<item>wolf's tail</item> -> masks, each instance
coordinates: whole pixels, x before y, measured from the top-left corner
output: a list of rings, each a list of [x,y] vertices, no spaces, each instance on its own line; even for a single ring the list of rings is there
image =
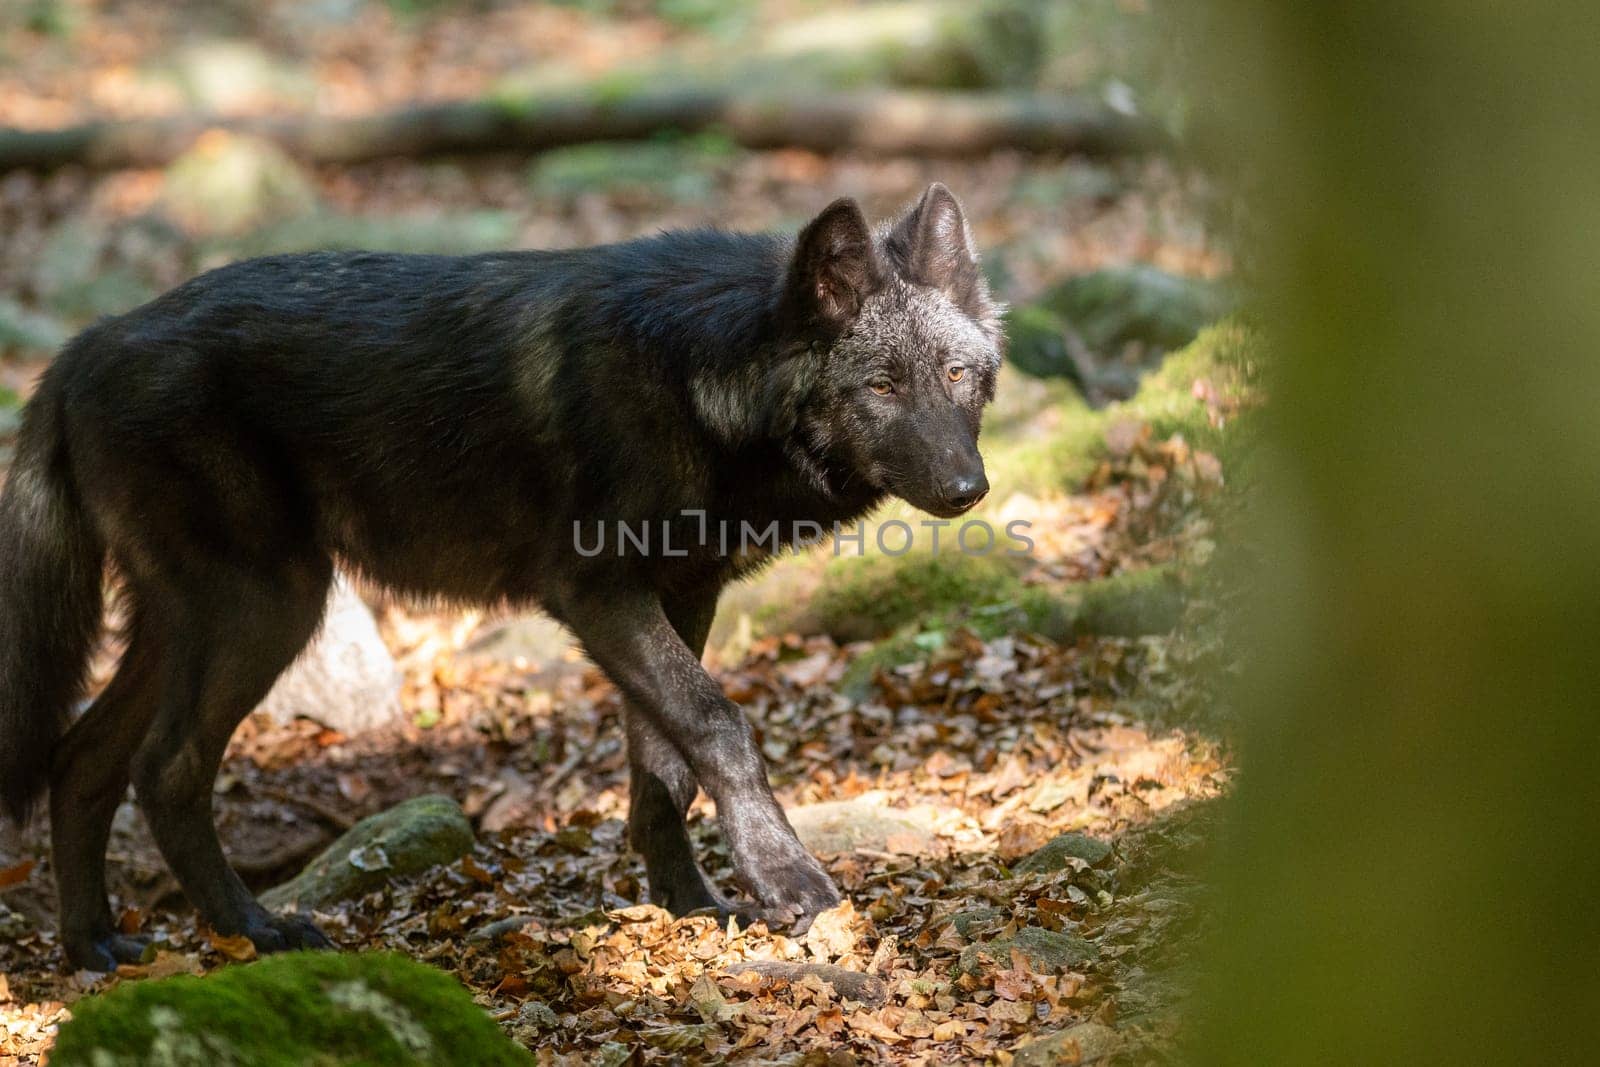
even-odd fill
[[[53,754],[66,724],[69,709],[81,691],[101,622],[104,548],[74,491],[59,408],[59,394],[48,377],[25,411],[15,460],[0,496],[0,805],[18,824],[26,819],[48,783]]]

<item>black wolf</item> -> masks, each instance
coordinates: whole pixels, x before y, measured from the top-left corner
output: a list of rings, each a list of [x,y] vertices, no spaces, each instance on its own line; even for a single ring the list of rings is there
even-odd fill
[[[109,822],[131,779],[158,845],[199,914],[222,934],[246,934],[262,951],[328,943],[305,918],[266,913],[227,864],[211,819],[211,786],[229,736],[316,631],[336,562],[402,594],[541,607],[570,628],[626,698],[631,771],[630,842],[644,857],[652,898],[676,912],[729,906],[696,864],[682,818],[700,787],[713,797],[739,880],[763,915],[804,921],[839,900],[833,884],[797,839],[771,792],[748,722],[699,662],[719,591],[764,553],[726,553],[696,536],[704,525],[853,521],[891,494],[945,518],[966,511],[988,491],[976,439],[1001,356],[1002,334],[958,200],[937,183],[899,218],[874,232],[853,200],[836,201],[794,236],[689,231],[585,250],[449,257],[319,253],[262,258],[219,268],[75,337],[47,372],[25,413],[16,457],[0,506],[0,798],[18,820],[47,786],[64,945],[74,966],[107,969],[141,950],[112,926],[103,873]],[[127,648],[113,680],[69,730],[67,720],[100,629],[107,565],[128,604]],[[616,523],[671,529],[672,554],[575,552],[574,528]]]

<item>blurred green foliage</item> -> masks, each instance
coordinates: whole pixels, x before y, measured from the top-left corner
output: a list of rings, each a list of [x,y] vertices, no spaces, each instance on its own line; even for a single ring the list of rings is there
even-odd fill
[[[1324,5],[1223,0],[1210,6],[1202,49],[1215,59],[1199,94],[1220,108],[1212,159],[1234,172],[1260,224],[1259,274],[1276,356],[1262,521],[1271,543],[1253,627],[1238,797],[1216,871],[1227,903],[1205,987],[1212,1004],[1198,1060],[1209,1063],[1573,1063],[1593,1061],[1600,1035],[1600,914],[1589,894],[1600,879],[1600,777],[1594,770],[1600,617],[1600,434],[1593,414],[1600,391],[1600,245],[1600,139],[1588,134],[1600,109],[1600,7],[1566,2],[1530,9],[1482,0]]]
[[[705,201],[716,191],[718,175],[741,150],[726,136],[710,132],[687,137],[665,137],[643,142],[600,142],[557,149],[542,153],[529,168],[529,185],[536,195],[567,198],[583,194],[623,194],[658,195],[689,202]]]
[[[465,254],[503,249],[513,242],[517,233],[517,220],[513,213],[487,210],[436,215],[386,214],[351,215],[326,212],[292,218],[235,236],[221,236],[206,242],[206,251],[213,257],[236,258],[320,249],[363,250],[437,254]]]

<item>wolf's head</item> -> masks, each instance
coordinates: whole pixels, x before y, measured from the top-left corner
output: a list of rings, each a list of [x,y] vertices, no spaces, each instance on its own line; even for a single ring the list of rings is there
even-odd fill
[[[869,485],[943,518],[967,512],[985,496],[989,487],[977,445],[982,408],[991,400],[1004,343],[997,304],[991,300],[961,206],[945,185],[934,184],[898,218],[873,232],[855,200],[837,200],[800,231],[788,273],[783,301],[789,322],[809,338],[819,360],[795,428],[807,449]]]

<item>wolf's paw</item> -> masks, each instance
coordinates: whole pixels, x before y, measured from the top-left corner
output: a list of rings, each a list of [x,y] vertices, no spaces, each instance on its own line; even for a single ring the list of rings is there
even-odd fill
[[[65,944],[65,949],[68,960],[75,969],[102,972],[114,971],[121,964],[134,964],[140,962],[149,943],[149,938],[112,933],[96,937],[68,938]]]
[[[842,898],[832,880],[817,861],[807,853],[803,859],[776,870],[767,870],[753,887],[754,893],[761,906],[761,916],[771,925],[788,927],[791,933],[797,936],[805,933],[816,916],[836,906]]]
[[[330,949],[336,947],[310,920],[298,915],[268,915],[246,927],[243,932],[255,946],[259,954],[266,954],[297,949]]]

